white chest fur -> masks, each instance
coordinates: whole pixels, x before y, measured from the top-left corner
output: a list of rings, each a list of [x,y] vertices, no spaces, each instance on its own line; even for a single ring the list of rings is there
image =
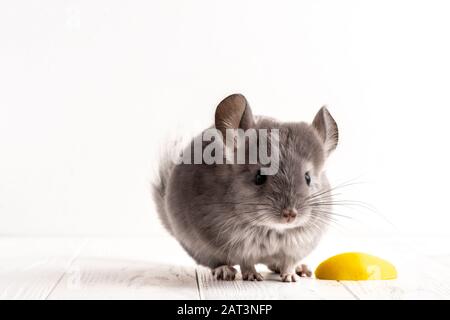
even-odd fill
[[[300,260],[312,251],[320,238],[320,234],[307,228],[300,228],[281,230],[276,230],[265,227],[254,227],[241,230],[231,239],[230,251],[234,259],[238,260],[242,259],[248,261],[253,261],[256,263],[262,263],[271,257],[284,256],[288,256],[296,260]]]

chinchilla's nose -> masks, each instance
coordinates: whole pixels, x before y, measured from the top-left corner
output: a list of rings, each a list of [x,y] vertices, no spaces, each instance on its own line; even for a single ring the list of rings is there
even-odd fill
[[[285,208],[287,209],[283,209],[281,213],[282,217],[288,222],[293,221],[296,217],[298,213],[296,209],[294,208]]]

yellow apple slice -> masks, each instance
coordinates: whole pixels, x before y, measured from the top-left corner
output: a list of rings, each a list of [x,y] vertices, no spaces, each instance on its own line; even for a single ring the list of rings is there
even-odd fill
[[[320,264],[315,271],[315,275],[317,279],[328,280],[388,280],[397,278],[397,272],[395,267],[390,262],[375,256],[363,253],[355,252],[350,252],[348,253],[344,253],[331,257]]]

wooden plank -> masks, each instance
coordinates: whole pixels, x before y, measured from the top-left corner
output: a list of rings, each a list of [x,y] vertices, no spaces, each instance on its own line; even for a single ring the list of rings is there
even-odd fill
[[[342,281],[343,285],[356,296],[360,299],[444,299],[450,299],[450,267],[437,263],[412,246],[410,242],[403,239],[360,239],[357,246],[367,252],[372,253],[391,262],[396,266],[398,274],[398,279],[385,281]]]
[[[197,271],[199,282],[200,295],[202,299],[306,299],[355,299],[356,297],[347,288],[337,281],[328,281],[304,278],[295,283],[281,283],[279,276],[270,272],[263,266],[258,266],[265,279],[263,282],[249,282],[238,280],[231,282],[218,281],[212,278],[209,269],[199,267]],[[345,246],[339,247],[340,243],[334,238],[325,238],[312,254],[305,258],[304,262],[314,269],[320,262],[333,255],[342,251]]]
[[[422,239],[408,239],[393,237],[378,238],[370,237],[363,238],[333,237],[324,239],[316,250],[306,260],[314,269],[320,262],[336,254],[344,252],[363,252],[379,256],[393,263],[398,270],[399,279],[391,281],[362,281],[358,282],[344,281],[340,283],[352,297],[359,299],[448,299],[450,290],[449,282],[450,270],[445,263],[445,259],[440,257],[441,267],[421,252],[430,245],[436,252],[443,252],[444,248],[442,244],[447,242],[441,239],[428,239],[426,248],[419,246],[420,250],[415,250],[415,243],[423,243]],[[288,288],[286,292],[284,287],[272,289],[272,284],[268,285],[262,283],[239,286],[235,284],[224,284],[213,280],[207,271],[200,271],[199,276],[201,295],[208,299],[217,299],[223,296],[231,299],[235,297],[246,299],[255,296],[262,299],[299,298],[303,299],[322,298],[346,298],[340,290],[330,289],[329,284],[324,285],[323,281],[319,281],[311,279],[302,279],[303,288],[297,292]],[[312,291],[308,286],[309,282],[317,285]],[[437,240],[437,245],[433,245],[433,240]],[[275,277],[269,279],[279,280]]]
[[[74,258],[85,241],[82,239],[72,239],[68,238],[64,239],[40,238],[2,238],[0,241],[0,299],[46,299],[64,273],[70,263]]]
[[[186,255],[177,243],[169,239],[143,238],[131,239],[92,239],[72,264],[50,296],[49,299],[199,299],[199,296],[194,264]],[[159,245],[164,241],[164,246]]]
[[[279,275],[259,269],[264,277],[264,281],[251,282],[242,280],[240,273],[235,281],[218,281],[213,278],[209,269],[198,266],[197,271],[201,299],[213,300],[222,299],[259,299],[263,300],[278,299],[294,299],[299,300],[322,299],[352,299],[356,298],[337,281],[326,281],[307,278],[301,278],[297,283],[284,283],[280,281]]]
[[[399,280],[379,281],[361,281],[357,282],[349,281],[342,281],[343,284],[360,299],[392,299],[396,300],[421,299],[450,299],[450,281],[448,277],[449,272],[449,268],[442,268],[435,264],[425,260],[420,260],[421,265],[410,269],[406,275],[404,269],[400,269],[403,274],[399,274]]]
[[[64,276],[50,296],[49,299],[198,299],[198,294],[194,268],[190,268],[182,266],[161,264],[149,262],[144,262],[121,260],[103,260],[99,258],[84,258],[76,260],[69,270]]]
[[[430,256],[429,258],[433,261],[437,263],[439,263],[443,265],[444,266],[448,267],[450,270],[450,254],[448,255],[438,255]]]
[[[314,268],[323,260],[335,254],[348,251],[361,251],[377,255],[394,263],[399,273],[399,279],[392,281],[346,282],[320,281],[313,279],[301,279],[296,283],[281,283],[278,276],[261,267],[266,280],[262,282],[244,282],[239,278],[233,282],[215,281],[208,269],[196,266],[175,241],[170,238],[159,237],[155,238],[98,238],[87,240],[79,238],[0,238],[0,299],[111,299],[316,299],[430,299],[450,299],[450,254],[443,244],[448,242],[444,239],[430,239],[425,239],[363,238],[337,238],[325,239],[314,253],[304,261]],[[197,286],[197,276],[200,293]]]

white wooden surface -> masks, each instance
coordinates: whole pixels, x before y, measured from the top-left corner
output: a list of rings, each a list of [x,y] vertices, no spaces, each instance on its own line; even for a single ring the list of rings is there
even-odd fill
[[[399,279],[391,281],[341,282],[301,278],[298,283],[284,283],[262,266],[258,266],[266,280],[262,282],[244,282],[239,276],[236,281],[226,282],[214,280],[206,268],[196,266],[175,241],[169,237],[155,238],[0,238],[0,299],[450,299],[450,240],[445,238],[361,239],[332,238],[324,240],[316,251],[305,261],[313,268],[321,261],[335,254],[347,251],[362,251],[383,257],[394,263],[398,269]]]

